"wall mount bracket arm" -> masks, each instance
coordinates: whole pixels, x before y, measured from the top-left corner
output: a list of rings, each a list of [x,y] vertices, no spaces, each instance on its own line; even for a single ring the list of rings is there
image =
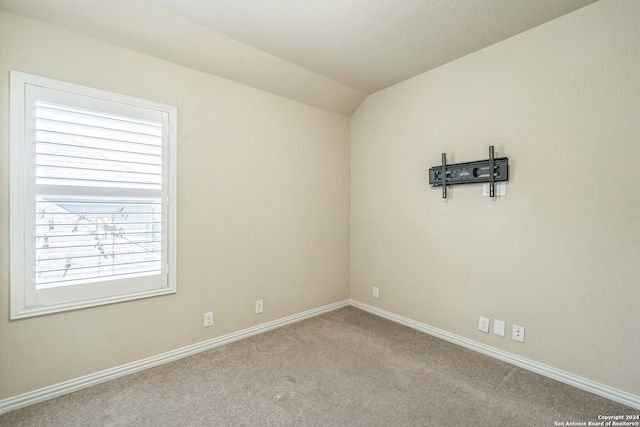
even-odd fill
[[[489,146],[489,159],[485,160],[462,163],[450,164],[446,164],[446,153],[442,153],[442,165],[434,166],[429,169],[429,182],[432,187],[443,187],[442,192],[442,197],[447,199],[447,186],[455,185],[485,183],[489,183],[490,198],[495,196],[495,182],[508,181],[508,157],[494,158],[494,146]],[[493,174],[489,172],[493,170]]]

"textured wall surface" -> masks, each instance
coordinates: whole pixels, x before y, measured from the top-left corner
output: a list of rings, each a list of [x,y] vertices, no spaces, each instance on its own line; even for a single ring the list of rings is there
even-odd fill
[[[242,85],[0,11],[0,133],[0,399],[104,370],[348,298],[348,146],[349,130],[347,118]],[[177,294],[8,322],[9,147],[8,110],[9,68],[169,104],[178,107],[178,237]],[[203,329],[203,312],[215,312],[215,326]],[[254,314],[254,300],[263,299],[266,307],[261,315]]]
[[[636,164],[640,154],[640,59],[637,48],[640,44],[640,3],[633,1],[602,1],[369,97],[352,118],[351,155],[351,297],[444,330],[635,394],[640,394],[639,286],[640,268],[640,171]],[[488,145],[495,145],[498,156],[509,156],[511,170],[506,196],[493,201],[483,197],[480,185],[452,187],[445,203],[440,190],[428,187],[427,168],[440,164],[443,151],[452,163],[488,159]],[[509,334],[512,323],[526,327],[525,344],[476,330],[479,315],[506,321]],[[380,288],[380,299],[371,298],[372,285]]]

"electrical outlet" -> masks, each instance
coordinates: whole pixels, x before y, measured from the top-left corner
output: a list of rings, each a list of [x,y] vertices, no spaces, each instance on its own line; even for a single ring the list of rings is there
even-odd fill
[[[505,336],[505,322],[497,319],[494,319],[494,326],[493,330],[494,334],[501,336]]]
[[[378,298],[379,296],[379,288],[377,287],[373,287],[373,296],[374,298]]]
[[[498,183],[494,183],[494,195],[497,196],[506,196],[506,182],[496,182]],[[490,184],[488,183],[484,183],[483,186],[483,196],[487,198],[490,194]]]
[[[512,339],[520,342],[524,343],[525,328],[514,324],[512,330]]]
[[[209,327],[213,325],[213,312],[206,312],[208,313],[204,313],[204,327]]]
[[[263,311],[263,300],[257,300],[255,303],[255,310],[256,314],[262,313]]]
[[[488,333],[489,333],[489,329],[490,319],[482,316],[480,316],[478,325],[478,329],[483,332]]]

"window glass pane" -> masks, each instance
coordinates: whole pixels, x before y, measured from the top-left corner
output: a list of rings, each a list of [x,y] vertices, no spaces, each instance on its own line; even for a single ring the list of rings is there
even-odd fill
[[[38,289],[145,275],[160,274],[162,256],[161,201],[157,199],[112,199],[81,197],[62,197],[40,196],[36,202],[36,285]]]

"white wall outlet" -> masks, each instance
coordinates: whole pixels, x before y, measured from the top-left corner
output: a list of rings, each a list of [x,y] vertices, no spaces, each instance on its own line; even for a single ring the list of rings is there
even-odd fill
[[[489,333],[489,331],[490,319],[482,316],[480,316],[478,325],[478,329],[483,332],[488,333]]]
[[[520,342],[524,343],[525,328],[514,324],[512,330],[512,339]]]
[[[213,312],[208,312],[204,313],[204,327],[208,327],[213,326],[214,321],[213,320]]]
[[[379,288],[377,287],[373,287],[373,297],[375,298],[379,298]]]
[[[494,196],[506,196],[506,182],[496,182],[498,183],[494,183]],[[490,193],[489,183],[484,183],[483,186],[483,196],[488,197]]]
[[[494,326],[493,330],[494,334],[501,336],[505,336],[505,322],[497,319],[494,319]]]
[[[256,314],[262,313],[263,311],[263,300],[257,300],[255,303],[255,310]]]

